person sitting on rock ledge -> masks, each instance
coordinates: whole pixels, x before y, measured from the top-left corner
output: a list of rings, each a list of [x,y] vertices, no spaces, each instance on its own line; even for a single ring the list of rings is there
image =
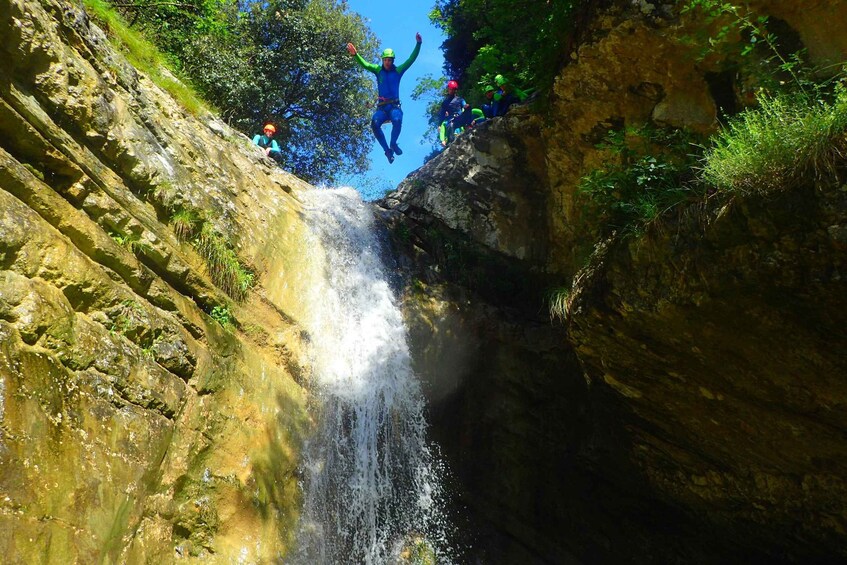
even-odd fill
[[[496,116],[497,103],[494,100],[494,96],[498,89],[490,85],[486,85],[483,89],[486,103],[482,105],[481,109],[485,118],[490,119]]]
[[[495,78],[495,82],[499,88],[495,93],[493,97],[496,106],[495,113],[496,116],[504,116],[512,105],[522,103],[528,98],[529,92],[524,91],[517,88],[502,74],[498,74]]]
[[[280,162],[282,157],[282,153],[280,148],[273,136],[275,133],[275,128],[276,127],[269,123],[264,126],[262,135],[257,134],[253,139],[253,143],[263,149],[266,155],[278,162]]]
[[[442,147],[446,147],[448,143],[452,141],[456,134],[469,125],[472,120],[471,110],[470,105],[466,103],[464,99],[458,95],[459,86],[457,81],[451,79],[447,84],[447,94],[440,106],[438,119],[439,123],[438,133],[440,142]]]

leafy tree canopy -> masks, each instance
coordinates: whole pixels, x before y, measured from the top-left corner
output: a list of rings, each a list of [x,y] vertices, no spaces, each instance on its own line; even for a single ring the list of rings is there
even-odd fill
[[[443,30],[448,39],[441,45],[445,58],[445,72],[448,77],[458,80],[466,97],[474,104],[481,100],[481,89],[488,84],[494,84],[494,76],[501,74],[520,87],[547,90],[567,55],[567,44],[574,30],[576,19],[584,8],[577,9],[575,1],[563,0],[437,0],[430,16],[432,22]]]
[[[284,167],[310,182],[333,183],[339,176],[364,172],[367,168],[370,139],[367,133],[369,111],[365,104],[372,96],[372,84],[356,67],[345,48],[347,42],[355,43],[364,56],[376,56],[376,39],[358,15],[349,12],[345,2],[337,0],[188,0],[171,3],[152,0],[141,0],[122,8],[130,22],[145,29],[162,49],[166,50],[193,83],[231,125],[251,136],[260,131],[264,123],[273,122],[277,129],[276,139],[283,149]]]

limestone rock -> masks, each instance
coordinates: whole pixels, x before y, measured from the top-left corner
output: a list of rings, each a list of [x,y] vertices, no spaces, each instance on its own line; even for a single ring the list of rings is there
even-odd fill
[[[292,193],[309,186],[264,162],[245,137],[208,115],[193,116],[124,60],[79,5],[62,1],[0,0],[0,231],[0,548],[10,562],[170,562],[182,558],[272,562],[290,548],[299,511],[298,452],[308,425],[304,393],[288,369],[298,365],[300,330],[286,313],[291,304],[259,287],[239,304],[214,285],[199,251],[178,239],[167,220],[178,205],[202,210],[262,283],[273,285],[288,268],[285,234],[298,230],[298,203]],[[226,330],[209,315],[215,307],[227,309],[236,323]]]

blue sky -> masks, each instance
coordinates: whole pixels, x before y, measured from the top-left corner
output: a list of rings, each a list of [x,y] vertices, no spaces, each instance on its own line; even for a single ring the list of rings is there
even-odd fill
[[[343,179],[343,183],[358,189],[366,200],[381,197],[386,189],[393,189],[412,171],[422,166],[424,157],[432,151],[432,139],[425,138],[428,125],[425,113],[425,101],[413,101],[410,97],[419,77],[430,75],[438,77],[443,75],[443,55],[439,47],[444,39],[441,31],[430,24],[428,16],[434,5],[434,0],[346,0],[350,10],[359,13],[377,37],[380,51],[389,47],[395,49],[397,62],[405,61],[415,46],[415,33],[419,31],[423,40],[420,54],[416,61],[402,77],[400,92],[404,116],[403,127],[398,143],[405,153],[401,156],[396,157],[393,165],[389,163],[372,134],[368,133],[373,148],[370,154],[371,170],[361,179],[355,178]],[[390,133],[390,124],[383,129],[387,139]],[[376,87],[374,79],[374,95]]]

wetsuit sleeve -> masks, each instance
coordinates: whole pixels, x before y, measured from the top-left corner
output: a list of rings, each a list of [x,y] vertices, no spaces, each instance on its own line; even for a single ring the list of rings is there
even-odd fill
[[[258,134],[253,137],[252,143],[258,146],[259,145],[260,135],[259,136]]]
[[[276,140],[274,139],[272,140],[271,141],[270,152],[272,153],[274,152],[281,153],[281,150]]]
[[[363,59],[357,52],[354,56],[354,58],[359,65],[363,68],[373,73],[377,73],[380,69],[380,65],[368,62]]]
[[[403,63],[397,67],[397,71],[402,75],[414,62],[418,56],[421,48],[421,43],[416,41],[416,45],[412,53],[408,59]]]

